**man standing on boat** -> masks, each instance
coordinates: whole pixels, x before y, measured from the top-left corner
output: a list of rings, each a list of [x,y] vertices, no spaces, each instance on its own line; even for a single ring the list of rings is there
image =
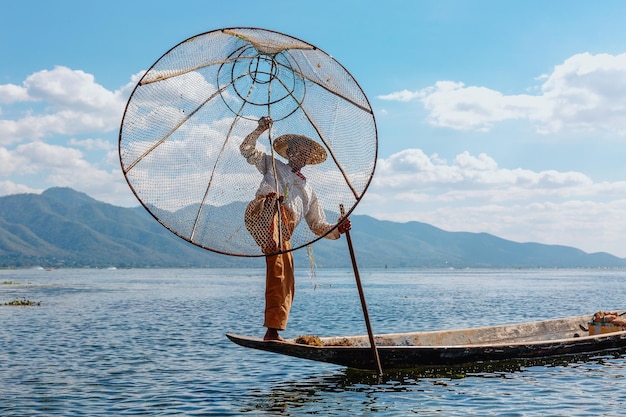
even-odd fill
[[[264,340],[283,340],[278,332],[285,330],[295,291],[295,282],[290,240],[291,234],[303,217],[313,233],[331,239],[338,239],[341,235],[352,228],[349,218],[343,219],[338,227],[331,231],[335,225],[328,223],[314,191],[300,171],[304,166],[323,162],[328,157],[323,147],[308,137],[301,135],[289,134],[280,136],[274,140],[273,147],[278,154],[287,159],[287,163],[274,159],[256,148],[256,143],[261,134],[270,128],[272,121],[269,117],[263,117],[258,122],[258,126],[244,140],[240,146],[241,155],[263,175],[263,179],[256,193],[256,198],[248,206],[245,217],[246,226],[266,257],[266,279],[264,325],[267,329]],[[279,249],[286,252],[275,254]]]

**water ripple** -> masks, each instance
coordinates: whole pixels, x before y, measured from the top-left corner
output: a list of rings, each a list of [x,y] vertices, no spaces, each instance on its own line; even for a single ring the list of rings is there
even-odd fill
[[[12,282],[0,287],[0,303],[20,297],[43,302],[39,307],[0,307],[0,415],[5,416],[301,416],[312,415],[335,416],[619,416],[626,407],[626,365],[623,352],[599,356],[581,356],[541,363],[513,362],[495,366],[387,371],[382,380],[370,373],[244,349],[225,339],[225,332],[262,335],[263,270],[75,270],[33,271],[0,271],[0,282]],[[624,271],[364,271],[363,280],[375,332],[390,332],[492,324],[589,313],[597,310],[623,307]],[[347,271],[318,272],[314,286],[307,277],[301,277],[287,337],[299,334],[363,334],[364,326],[358,295]]]

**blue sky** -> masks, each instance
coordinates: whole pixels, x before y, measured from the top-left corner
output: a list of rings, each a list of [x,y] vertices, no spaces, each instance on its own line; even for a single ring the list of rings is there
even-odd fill
[[[138,205],[123,179],[117,155],[118,132],[124,106],[138,76],[168,50],[191,36],[225,27],[257,27],[279,31],[317,46],[340,62],[356,79],[374,107],[379,139],[379,158],[373,182],[355,212],[393,221],[422,221],[450,231],[486,232],[519,242],[536,242],[573,246],[588,252],[604,251],[626,258],[626,29],[626,2],[548,1],[398,1],[372,2],[345,0],[307,2],[283,1],[122,1],[92,2],[65,0],[52,1],[3,1],[0,17],[0,195],[36,192],[55,186],[68,186],[103,201],[122,206]]]

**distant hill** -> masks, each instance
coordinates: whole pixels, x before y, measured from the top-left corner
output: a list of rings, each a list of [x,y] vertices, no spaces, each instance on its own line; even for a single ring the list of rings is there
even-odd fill
[[[0,267],[27,267],[31,266],[54,267],[263,267],[263,258],[245,258],[224,255],[201,249],[175,236],[161,225],[142,207],[124,208],[100,202],[83,193],[67,188],[52,188],[40,194],[23,194],[0,197]],[[571,247],[533,243],[517,243],[484,233],[448,232],[420,222],[399,223],[379,220],[363,215],[353,215],[351,235],[359,267],[393,268],[398,267],[490,267],[545,268],[566,267],[626,267],[626,260],[606,253],[587,253]],[[314,259],[318,267],[352,267],[345,239],[334,241],[323,239],[313,244]],[[309,263],[305,249],[294,252],[296,264],[307,269]]]

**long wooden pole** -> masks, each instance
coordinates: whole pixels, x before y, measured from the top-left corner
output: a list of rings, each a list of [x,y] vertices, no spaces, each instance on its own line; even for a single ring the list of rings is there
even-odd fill
[[[357,286],[368,333],[370,343],[377,368],[378,376],[382,377],[383,374],[379,356],[372,329],[364,294],[357,265],[353,247],[350,232],[346,231],[345,233],[356,281]],[[341,217],[345,215],[343,204],[341,204],[340,207]]]

